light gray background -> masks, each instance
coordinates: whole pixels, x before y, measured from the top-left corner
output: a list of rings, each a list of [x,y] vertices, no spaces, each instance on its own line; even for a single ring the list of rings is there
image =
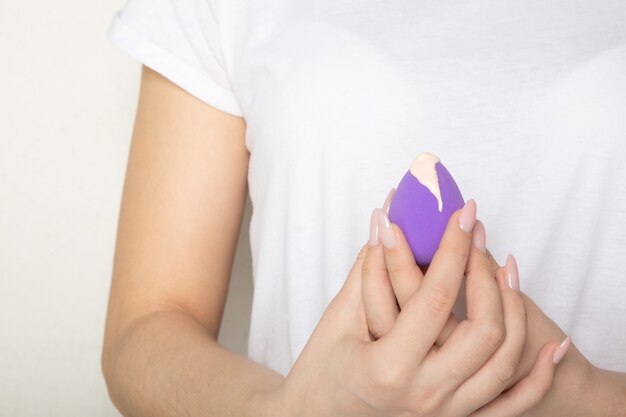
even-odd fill
[[[58,1],[31,0],[27,2],[0,2],[0,416],[91,416],[120,416],[109,399],[100,369],[100,355],[112,264],[117,218],[139,86],[140,64],[109,43],[104,34],[115,12],[125,4],[123,0],[100,2],[72,0]],[[248,201],[219,341],[229,349],[245,355],[252,293],[248,231],[250,205]]]

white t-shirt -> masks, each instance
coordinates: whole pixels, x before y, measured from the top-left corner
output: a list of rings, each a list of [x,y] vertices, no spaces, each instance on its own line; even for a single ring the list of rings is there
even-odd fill
[[[247,120],[246,145],[250,153],[248,182],[253,211],[250,232],[255,287],[248,347],[250,358],[286,375],[307,341],[328,303],[341,287],[360,247],[367,241],[371,208],[380,207],[390,188],[396,186],[418,152],[429,151],[440,157],[459,185],[465,199],[474,198],[487,232],[487,246],[501,265],[509,252],[518,259],[521,287],[567,334],[595,366],[626,372],[626,2],[588,0],[434,1],[129,0],[106,32],[112,43],[208,104]]]

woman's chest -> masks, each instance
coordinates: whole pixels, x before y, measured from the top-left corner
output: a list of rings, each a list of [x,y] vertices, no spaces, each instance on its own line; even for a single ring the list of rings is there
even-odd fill
[[[577,2],[576,6],[560,0],[543,2],[512,1],[428,2],[421,1],[361,2],[331,1],[309,2],[256,2],[231,23],[238,32],[229,39],[228,58],[234,90],[242,103],[248,128],[247,144],[252,152],[263,150],[291,152],[295,158],[335,149],[346,150],[359,146],[368,148],[379,146],[381,141],[413,153],[416,147],[447,146],[468,146],[489,147],[509,142],[512,147],[523,138],[528,143],[545,140],[546,111],[564,111],[562,99],[572,100],[594,92],[574,90],[581,87],[575,73],[582,71],[591,77],[604,76],[604,80],[597,79],[600,88],[611,90],[614,80],[605,78],[608,67],[623,64],[611,50],[626,43],[626,28],[618,23],[626,18],[626,7],[616,2],[599,7],[592,1]]]

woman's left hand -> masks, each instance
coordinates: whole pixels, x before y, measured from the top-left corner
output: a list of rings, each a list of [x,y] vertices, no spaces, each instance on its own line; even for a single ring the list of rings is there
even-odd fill
[[[541,347],[548,342],[555,340],[564,340],[563,353],[567,350],[567,355],[561,357],[550,389],[536,405],[522,415],[526,417],[545,417],[562,416],[575,417],[604,416],[609,417],[626,416],[626,374],[604,370],[596,367],[587,360],[562,330],[526,295],[519,288],[519,275],[515,257],[508,255],[504,268],[500,266],[486,248],[484,240],[482,243],[495,275],[503,275],[513,288],[519,291],[525,303],[527,315],[527,332],[524,352],[518,366],[511,370],[503,377],[508,379],[507,386],[512,387],[529,374]],[[406,300],[420,284],[423,274],[416,266],[412,253],[400,228],[386,219],[389,204],[393,194],[393,189],[381,209],[372,216],[370,242],[377,240],[377,245],[369,247],[366,256],[378,257],[379,262],[384,259],[385,268],[370,268],[369,274],[378,270],[382,277],[363,277],[363,296],[369,323],[388,323],[394,317],[381,317],[382,314],[391,314],[383,308],[378,308],[374,304],[381,293],[394,294],[400,308],[402,304],[399,300]],[[437,341],[437,345],[442,345],[458,323],[456,317],[452,316]],[[514,390],[504,392],[490,403],[484,406],[485,410],[499,399],[501,403]],[[387,237],[392,233],[395,238],[395,246],[385,247],[385,233]],[[471,417],[482,416],[480,408]],[[484,225],[477,220],[477,225],[484,231]],[[373,217],[378,216],[382,218],[380,224]],[[374,280],[377,285],[366,285]],[[382,289],[380,285],[387,285],[388,289]],[[383,231],[378,226],[388,229]]]

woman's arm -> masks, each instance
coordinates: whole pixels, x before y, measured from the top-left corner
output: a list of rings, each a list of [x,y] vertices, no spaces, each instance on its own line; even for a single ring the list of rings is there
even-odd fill
[[[139,101],[129,156],[118,226],[114,264],[102,356],[102,367],[111,399],[125,416],[260,416],[265,408],[265,394],[280,385],[284,378],[271,370],[220,347],[216,342],[224,307],[247,191],[247,169],[249,154],[245,146],[245,123],[243,119],[223,112],[198,100],[156,72],[144,66]]]
[[[532,409],[527,413],[527,417],[626,417],[626,373],[602,369],[592,364],[573,343],[567,354],[559,366],[559,370],[556,374],[552,388],[537,406]],[[526,346],[527,350],[533,351],[537,342],[564,332],[548,317],[532,299],[523,294],[528,314],[529,326],[533,326]]]
[[[541,396],[536,396],[537,404],[522,415],[526,417],[626,417],[626,373],[618,372],[597,368],[571,343],[565,356],[561,358],[550,389]],[[386,213],[396,190],[392,189],[378,214],[378,229],[373,218],[369,241],[375,241],[387,223],[397,244],[383,250],[384,257],[379,256],[379,265],[369,267],[370,273],[364,273],[363,284],[365,312],[370,330],[375,329],[371,334],[385,334],[385,326],[392,326],[396,320],[394,312],[396,299],[400,312],[407,298],[419,288],[424,279],[423,273],[415,264],[414,257],[401,229],[396,225],[381,220]],[[527,322],[524,351],[519,362],[510,362],[510,366],[500,365],[499,378],[506,380],[506,391],[471,416],[492,415],[494,409],[496,415],[513,415],[517,399],[511,395],[532,370],[538,351],[549,340],[564,340],[566,335],[527,295],[519,291],[525,307],[523,311]],[[506,273],[510,270],[513,276],[518,276],[517,264],[513,256],[507,258],[506,267],[501,267],[486,248],[486,232],[481,221],[477,219],[474,234],[481,233],[480,241],[491,270],[496,277],[502,272]],[[451,334],[460,323],[452,314],[435,343],[439,346],[445,346]],[[525,384],[529,390],[544,389],[536,384]],[[530,397],[526,391],[518,389],[519,397]],[[506,410],[506,414],[501,413],[502,408]],[[386,303],[394,308],[385,307]],[[513,281],[519,283],[519,277]],[[391,303],[384,297],[391,298]]]
[[[243,120],[202,103],[151,70],[144,69],[138,112],[130,152],[120,217],[102,359],[102,367],[112,400],[125,416],[229,416],[290,417],[412,415],[424,417],[434,415],[465,416],[492,393],[464,381],[477,369],[495,372],[485,361],[498,348],[506,329],[497,297],[478,303],[476,297],[468,298],[468,305],[478,305],[472,326],[465,329],[462,342],[435,357],[431,347],[450,314],[468,262],[475,211],[473,203],[452,215],[427,279],[412,296],[392,332],[374,342],[369,338],[361,291],[362,254],[357,258],[338,294],[330,302],[287,377],[221,348],[216,342],[245,201],[248,158]],[[477,264],[469,280],[477,286],[472,295],[498,291],[496,282]],[[548,384],[555,370],[549,356],[556,345],[547,344],[538,362]],[[454,391],[463,385],[463,395],[455,396]]]

